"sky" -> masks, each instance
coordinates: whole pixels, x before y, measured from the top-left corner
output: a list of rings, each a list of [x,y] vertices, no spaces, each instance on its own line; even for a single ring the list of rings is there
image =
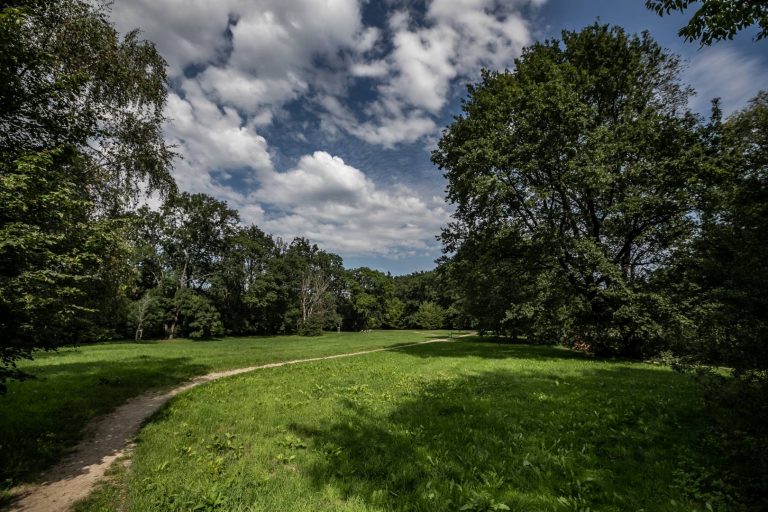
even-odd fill
[[[397,275],[433,268],[442,248],[436,238],[453,210],[445,201],[446,180],[429,159],[442,131],[459,112],[466,85],[478,81],[480,68],[511,69],[522,48],[538,40],[558,38],[562,30],[577,30],[596,21],[619,25],[631,32],[649,31],[660,44],[681,56],[686,66],[682,78],[697,91],[690,108],[705,115],[712,97],[721,97],[726,115],[739,109],[761,89],[768,89],[768,41],[754,42],[751,28],[731,40],[701,48],[698,43],[686,43],[676,34],[688,16],[675,15],[662,18],[644,8],[644,0],[441,0],[408,2],[400,0],[115,0],[111,16],[120,32],[141,28],[144,38],[154,42],[168,64],[169,88],[165,137],[180,155],[172,171],[181,190],[212,195],[239,211],[241,220],[287,241],[298,235],[342,256],[347,267],[367,266]]]

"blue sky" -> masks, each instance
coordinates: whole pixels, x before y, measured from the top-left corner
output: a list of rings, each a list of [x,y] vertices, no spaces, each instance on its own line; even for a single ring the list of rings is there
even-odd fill
[[[435,237],[450,217],[451,207],[444,202],[445,181],[428,158],[442,130],[457,112],[466,84],[477,80],[480,68],[509,69],[522,48],[538,40],[558,37],[562,29],[579,29],[595,21],[620,25],[632,33],[647,30],[663,46],[682,56],[687,66],[682,78],[698,91],[690,107],[705,114],[712,96],[721,96],[726,114],[738,109],[761,88],[768,88],[768,42],[752,42],[753,30],[705,49],[676,36],[687,16],[660,17],[644,8],[644,0],[442,0],[411,2],[399,0],[115,0],[112,17],[121,32],[139,27],[167,59],[170,85],[165,135],[182,156],[173,172],[182,190],[207,193],[226,201],[239,211],[242,219],[286,240],[303,235],[322,247],[342,255],[347,267],[368,266],[397,274],[433,268],[441,249]]]

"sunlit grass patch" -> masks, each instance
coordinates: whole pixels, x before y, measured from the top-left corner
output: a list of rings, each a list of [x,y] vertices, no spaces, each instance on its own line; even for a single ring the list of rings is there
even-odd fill
[[[705,426],[695,385],[689,377],[649,365],[593,361],[553,347],[458,342],[453,344],[412,347],[357,359],[326,361],[243,375],[201,387],[180,397],[154,417],[140,433],[125,495],[126,510],[348,510],[479,511],[492,510],[705,510],[706,503],[688,494],[680,469],[686,459],[699,457],[698,435]],[[79,510],[97,510],[109,503],[106,488],[81,505]]]
[[[33,479],[36,473],[57,460],[66,448],[73,446],[81,436],[84,426],[95,416],[108,412],[129,398],[148,390],[172,386],[195,376],[214,371],[262,364],[279,361],[316,357],[381,348],[445,337],[450,331],[376,331],[368,333],[330,333],[320,337],[280,336],[235,338],[207,341],[185,340],[107,343],[65,348],[57,352],[39,353],[33,361],[22,361],[19,366],[36,377],[30,380],[10,383],[8,393],[0,399],[0,488],[8,488],[15,484]]]

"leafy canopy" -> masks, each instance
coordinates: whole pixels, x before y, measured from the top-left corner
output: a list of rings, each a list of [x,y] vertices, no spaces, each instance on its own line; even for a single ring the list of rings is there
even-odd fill
[[[165,63],[152,44],[139,39],[136,31],[121,38],[110,24],[105,7],[84,0],[10,0],[0,7],[0,210],[0,389],[5,378],[22,376],[13,363],[37,350],[76,340],[96,339],[102,335],[92,313],[109,311],[114,300],[125,246],[119,232],[118,218],[143,189],[171,192],[176,188],[169,171],[173,153],[164,143],[161,130],[166,93]]]
[[[486,262],[477,272],[498,274],[493,280],[503,300],[495,308],[495,324],[517,323],[528,314],[524,325],[549,324],[547,302],[568,312],[557,321],[571,328],[565,337],[585,339],[597,351],[615,351],[637,355],[661,333],[666,296],[650,289],[653,274],[668,262],[670,254],[692,231],[696,181],[703,157],[698,142],[698,119],[685,108],[690,91],[679,82],[680,61],[659,46],[647,33],[633,37],[620,28],[594,24],[579,32],[563,32],[562,41],[545,41],[525,49],[512,72],[483,72],[481,83],[471,86],[462,112],[444,133],[432,158],[448,179],[448,199],[456,205],[455,221],[442,234],[446,251],[455,252],[457,261]]]

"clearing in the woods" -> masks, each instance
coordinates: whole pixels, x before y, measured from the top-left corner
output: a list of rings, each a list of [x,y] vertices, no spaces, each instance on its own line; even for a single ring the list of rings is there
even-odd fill
[[[107,479],[75,510],[290,510],[294,511],[453,510],[705,510],[706,504],[691,497],[690,480],[709,462],[699,440],[708,422],[692,378],[650,364],[594,360],[562,348],[483,342],[473,337],[452,342],[411,346],[349,358],[316,361],[236,375],[185,391],[151,417],[138,434],[130,465],[114,463]],[[219,341],[97,345],[70,350],[35,360],[37,380],[13,385],[1,412],[29,423],[2,435],[16,443],[3,444],[3,459],[14,462],[5,478],[30,479],[37,468],[29,462],[55,459],[78,432],[88,419],[149,388],[167,386],[209,371],[382,348],[446,337],[446,332],[399,332],[329,335],[317,338],[227,339]],[[42,422],[50,430],[30,435],[29,428]],[[47,454],[33,441],[51,438]],[[57,427],[70,437],[56,437]]]

